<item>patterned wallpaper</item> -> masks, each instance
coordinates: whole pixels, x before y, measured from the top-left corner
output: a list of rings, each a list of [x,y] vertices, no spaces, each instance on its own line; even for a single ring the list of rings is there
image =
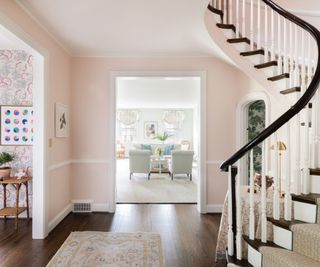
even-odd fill
[[[249,107],[248,110],[248,139],[249,141],[256,137],[265,127],[265,105],[264,101],[261,100],[253,102]],[[254,165],[254,171],[260,173],[261,173],[261,165],[262,151],[261,144],[253,149]]]
[[[24,51],[20,50],[0,50],[0,105],[32,105],[33,69],[33,60],[32,55],[30,55]],[[32,146],[0,146],[0,152],[4,151],[16,154],[16,160],[12,163],[13,171],[12,175],[20,169],[24,169],[28,167],[32,167]],[[7,191],[7,205],[15,205],[15,192],[13,188]],[[25,196],[25,189],[23,185],[20,194],[21,204],[24,204]],[[3,191],[0,187],[0,207],[3,207]],[[30,197],[32,192],[32,187],[30,182],[29,185]],[[30,204],[32,203],[32,199],[30,198]]]

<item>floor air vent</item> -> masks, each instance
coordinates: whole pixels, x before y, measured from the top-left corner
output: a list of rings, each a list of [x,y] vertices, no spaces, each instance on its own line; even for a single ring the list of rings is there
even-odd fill
[[[85,213],[92,212],[92,200],[75,200],[77,201],[72,201],[73,205],[73,212],[76,213]]]

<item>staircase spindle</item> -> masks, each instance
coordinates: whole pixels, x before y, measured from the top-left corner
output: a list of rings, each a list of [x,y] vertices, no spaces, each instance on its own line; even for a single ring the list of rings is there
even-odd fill
[[[260,0],[258,0],[257,19],[257,48],[258,50],[261,49],[261,4]],[[266,54],[266,51],[265,52]]]
[[[223,23],[226,24],[227,24],[227,0],[223,0]]]
[[[301,140],[300,135],[301,137],[300,113],[298,113],[295,120],[296,122],[296,141],[295,139],[296,144],[295,163],[296,161],[295,168],[294,174],[295,172],[294,179],[294,190],[297,195],[301,194],[301,179],[300,160],[300,155],[301,151],[300,140]]]
[[[288,73],[289,72],[288,63],[288,59],[287,42],[287,22],[285,18],[283,18],[283,57],[284,73]]]
[[[274,12],[275,11],[271,10],[271,61],[274,61],[275,59],[275,38],[274,21]]]
[[[315,166],[316,168],[320,168],[320,146],[320,124],[319,120],[320,108],[320,94],[318,90],[315,97],[316,101],[315,110],[315,126],[314,124],[315,132],[314,142],[315,156]]]
[[[310,164],[309,160],[310,150],[309,152],[310,147],[309,138],[309,112],[308,108],[303,109],[304,121],[303,132],[302,136],[303,138],[301,141],[303,147],[302,170],[302,182],[303,180],[302,186],[302,190],[303,194],[309,194],[310,192],[310,186],[309,177],[310,179],[309,170]]]
[[[250,197],[249,202],[250,200],[249,206],[250,204],[249,215],[249,238],[252,240],[254,240],[255,236],[255,223],[254,204],[254,167],[253,150],[251,150],[250,153]]]
[[[261,183],[261,238],[262,242],[266,243],[267,241],[267,224],[266,205],[266,167],[267,169],[266,160],[266,156],[265,151],[266,153],[265,145],[266,147],[266,143],[265,140],[262,144],[262,159],[261,164],[262,162]]]
[[[290,86],[291,88],[295,86],[294,83],[294,52],[293,35],[293,26],[291,22],[289,22],[289,61],[288,59],[290,78]]]
[[[298,28],[296,24],[295,25],[294,29],[295,35],[294,33],[295,38],[295,42],[294,40],[295,46],[295,86],[300,86],[300,80],[299,82],[300,77],[299,72],[299,53],[298,36]]]
[[[269,61],[269,57],[268,53],[270,48],[268,37],[268,7],[265,3],[264,16],[264,21],[265,25],[264,34],[264,42],[265,48],[264,61],[267,62]]]
[[[301,30],[301,61],[302,59],[301,68],[301,92],[304,93],[306,89],[306,84],[305,80],[306,74],[306,66],[305,61],[306,63],[305,56],[305,32],[302,28]]]
[[[282,64],[281,47],[281,39],[282,41],[281,34],[281,18],[280,14],[277,14],[277,24],[278,40],[278,49],[277,47],[278,55],[278,73],[279,75],[282,74]]]
[[[233,0],[228,0],[229,4],[228,11],[228,22],[229,24],[233,24]]]
[[[236,38],[239,38],[240,36],[239,30],[240,24],[239,20],[240,18],[240,10],[239,3],[240,5],[239,1],[241,0],[236,0]]]
[[[312,59],[311,55],[312,51],[311,42],[311,36],[312,35],[308,34],[308,42],[307,46],[308,44],[307,53],[307,78],[306,85],[308,88],[310,84],[312,79]]]
[[[274,163],[273,161],[274,177],[274,182],[273,209],[273,218],[277,220],[281,219],[280,218],[280,182],[282,181],[279,181],[279,167],[278,162],[279,148],[277,138],[277,133],[274,134],[273,154],[274,158],[273,156]]]
[[[254,49],[254,16],[253,9],[254,11],[253,6],[253,0],[250,0],[250,50],[253,51]]]
[[[233,256],[234,254],[234,240],[233,228],[233,224],[232,201],[232,166],[229,166],[228,171],[228,255]]]
[[[237,219],[236,221],[237,223],[236,245],[236,249],[237,259],[240,260],[242,259],[242,211],[241,194],[241,190],[240,186],[241,182],[241,165],[239,161],[238,163],[238,173],[236,181],[236,203],[237,209],[236,207]]]
[[[291,188],[290,190],[291,182],[291,153],[290,155],[291,149],[291,125],[290,120],[287,124],[287,137],[286,156],[286,170],[285,189],[284,209],[284,217],[287,221],[291,220]]]
[[[242,0],[242,37],[246,37],[246,1],[244,0]],[[254,41],[252,40],[251,40],[252,42]]]

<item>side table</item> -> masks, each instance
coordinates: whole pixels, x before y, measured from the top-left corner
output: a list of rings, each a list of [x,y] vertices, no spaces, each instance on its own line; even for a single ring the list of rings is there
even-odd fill
[[[18,180],[15,176],[5,180],[0,181],[0,183],[3,187],[3,207],[0,211],[0,216],[4,216],[4,220],[8,216],[15,216],[15,229],[19,228],[18,227],[18,215],[25,211],[26,209],[27,213],[27,217],[28,221],[30,219],[29,214],[29,207],[28,186],[28,181],[32,179],[32,177],[24,177]],[[16,190],[16,203],[15,207],[7,207],[7,203],[6,194],[7,185],[12,185]],[[26,206],[24,207],[20,207],[19,204],[19,197],[20,189],[22,184],[25,185],[26,189]]]

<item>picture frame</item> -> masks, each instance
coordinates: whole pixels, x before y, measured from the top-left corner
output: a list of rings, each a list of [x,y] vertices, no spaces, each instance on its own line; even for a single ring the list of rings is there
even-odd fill
[[[155,137],[158,131],[158,123],[155,121],[145,121],[144,124],[144,137],[147,139],[151,139]]]
[[[68,106],[61,103],[55,103],[55,137],[60,138],[65,138],[69,137],[69,111]]]
[[[2,146],[33,146],[33,106],[23,106],[5,105],[1,105],[0,108],[1,130],[0,133],[0,142]]]

